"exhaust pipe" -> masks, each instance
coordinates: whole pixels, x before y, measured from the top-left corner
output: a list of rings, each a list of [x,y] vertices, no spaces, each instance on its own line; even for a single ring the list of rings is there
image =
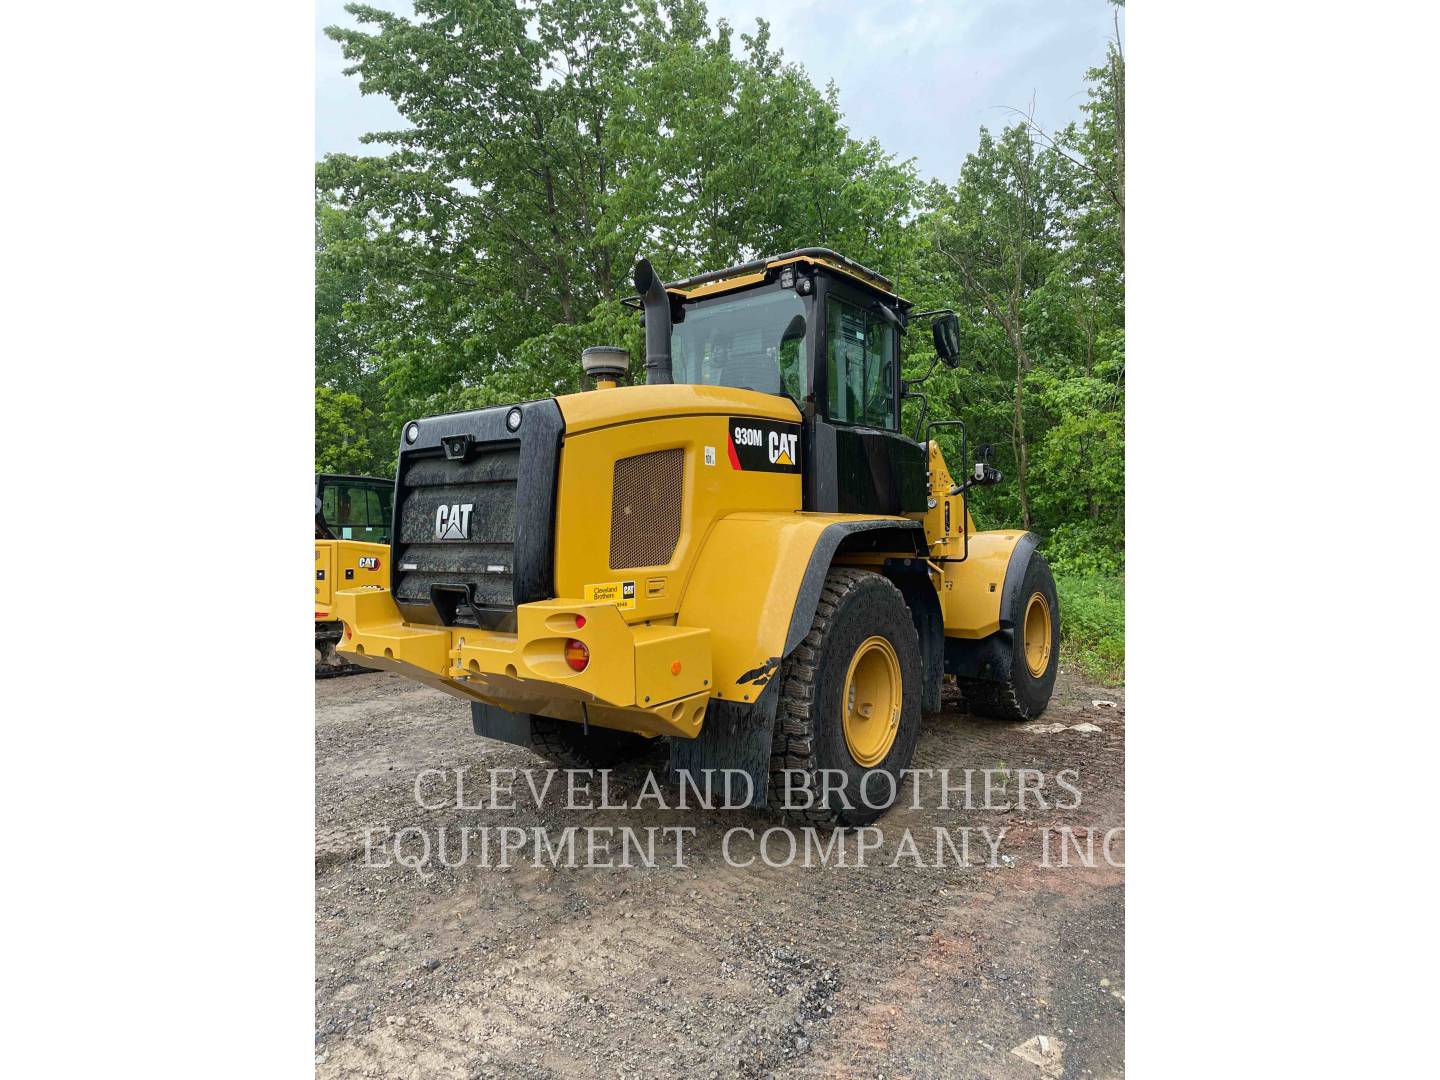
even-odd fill
[[[643,301],[645,329],[645,357],[646,381],[650,384],[671,384],[673,380],[670,342],[672,327],[669,296],[647,259],[641,258],[634,267],[634,284]]]

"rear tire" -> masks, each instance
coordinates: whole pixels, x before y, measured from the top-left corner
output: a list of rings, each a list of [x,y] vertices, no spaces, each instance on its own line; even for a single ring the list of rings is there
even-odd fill
[[[340,622],[317,624],[315,638],[315,675],[319,677],[340,673],[348,669],[358,668],[337,652],[337,648],[341,641],[343,627]]]
[[[839,567],[828,573],[810,632],[783,663],[770,766],[769,806],[804,824],[860,826],[875,821],[898,798],[902,770],[910,766],[919,734],[922,666],[916,627],[899,589],[881,574]],[[786,806],[787,778],[792,791]]]
[[[1049,703],[1058,670],[1060,634],[1060,612],[1053,577],[1045,559],[1038,552],[1031,555],[1019,590],[1014,597],[1011,610],[1002,614],[1012,624],[1007,673],[998,681],[957,679],[968,712],[987,718],[1012,721],[1026,721],[1040,715]]]
[[[612,768],[639,759],[651,746],[654,741],[632,733],[590,725],[587,730],[581,724],[532,714],[530,726],[531,748],[541,757],[562,768],[586,769],[591,768]]]

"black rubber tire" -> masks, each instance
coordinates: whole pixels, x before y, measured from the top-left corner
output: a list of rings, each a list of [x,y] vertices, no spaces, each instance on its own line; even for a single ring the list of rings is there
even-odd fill
[[[562,768],[588,769],[593,768],[612,768],[639,759],[650,749],[653,741],[636,734],[590,725],[587,732],[581,724],[532,714],[530,728],[532,749],[541,757]]]
[[[1003,679],[996,681],[957,679],[968,712],[987,718],[1011,721],[1027,721],[1040,715],[1047,706],[1052,694],[1059,664],[1060,640],[1060,610],[1052,573],[1044,557],[1037,552],[1031,555],[1019,591],[1015,595],[1013,611],[1005,613],[1011,624],[1007,669]],[[1038,678],[1030,673],[1024,654],[1024,617],[1029,601],[1038,591],[1045,598],[1051,613],[1051,640],[1047,668]]]
[[[880,573],[838,567],[828,573],[810,632],[782,664],[770,767],[769,806],[800,824],[860,826],[873,822],[898,798],[902,788],[900,772],[911,765],[921,725],[921,657],[915,624],[898,588]],[[860,766],[851,755],[845,741],[840,700],[846,673],[859,645],[872,635],[884,636],[895,650],[900,665],[902,707],[895,740],[885,758],[872,768]],[[821,769],[840,769],[846,774],[843,792],[851,806],[833,789],[825,806],[785,807],[786,770],[798,770],[803,776],[791,773],[791,788],[820,792]],[[878,775],[888,772],[894,785]],[[805,802],[803,795],[791,802]]]
[[[341,641],[343,634],[343,624],[339,622],[323,622],[316,624],[315,639],[315,677],[323,677],[335,674],[347,673],[347,669],[354,670],[370,670],[354,664],[336,650]]]

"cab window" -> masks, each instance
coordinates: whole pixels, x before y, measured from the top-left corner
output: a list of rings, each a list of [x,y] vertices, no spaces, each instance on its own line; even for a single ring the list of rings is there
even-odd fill
[[[828,415],[831,421],[896,430],[893,369],[893,327],[880,316],[831,296],[827,301],[827,395]]]
[[[325,484],[322,490],[322,515],[337,538],[380,543],[388,542],[393,492],[389,488],[381,489],[371,485],[341,483]]]
[[[675,382],[746,388],[770,394],[787,394],[798,402],[807,394],[804,345],[806,326],[804,302],[791,290],[770,290],[735,296],[723,296],[686,305],[684,316],[672,329],[672,361]]]

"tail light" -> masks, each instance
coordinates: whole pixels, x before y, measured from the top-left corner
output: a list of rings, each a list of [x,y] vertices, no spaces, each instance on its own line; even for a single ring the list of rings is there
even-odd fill
[[[574,639],[568,639],[563,653],[567,664],[576,672],[583,672],[589,663],[589,651],[587,646],[581,641]]]

